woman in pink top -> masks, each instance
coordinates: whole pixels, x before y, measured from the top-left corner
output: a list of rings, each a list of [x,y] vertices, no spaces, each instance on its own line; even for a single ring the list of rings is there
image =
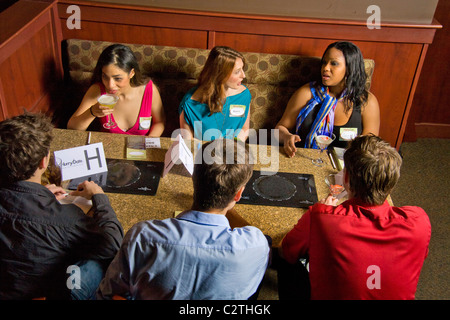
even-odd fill
[[[151,80],[142,77],[137,60],[129,47],[119,44],[113,44],[105,49],[100,56],[93,74],[92,84],[86,93],[79,107],[69,120],[67,125],[68,129],[86,130],[93,121],[98,117],[102,125],[108,121],[108,114],[115,124],[114,128],[102,130],[114,133],[159,137],[163,133],[165,125],[165,117],[162,102],[158,89]],[[98,98],[105,93],[114,94],[120,98],[113,109],[99,105]]]

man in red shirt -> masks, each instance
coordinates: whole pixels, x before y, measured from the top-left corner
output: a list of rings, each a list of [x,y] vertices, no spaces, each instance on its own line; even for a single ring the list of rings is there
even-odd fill
[[[294,227],[283,239],[280,252],[282,257],[289,263],[294,264],[301,258],[309,258],[309,277],[311,288],[311,299],[414,299],[420,272],[424,261],[428,253],[428,247],[431,235],[431,227],[428,216],[422,208],[410,206],[396,207],[390,206],[386,199],[400,177],[401,158],[397,151],[380,138],[372,135],[356,137],[350,144],[344,155],[344,185],[348,193],[348,200],[337,206],[337,200],[331,196],[309,208]]]

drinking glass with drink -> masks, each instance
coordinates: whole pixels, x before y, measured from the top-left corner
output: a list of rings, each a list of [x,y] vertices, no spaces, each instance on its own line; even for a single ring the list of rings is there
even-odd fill
[[[320,149],[320,154],[319,158],[311,160],[313,164],[320,167],[324,165],[324,161],[321,157],[323,153],[324,149],[325,149],[333,142],[335,138],[335,134],[331,133],[327,133],[325,134],[317,135],[315,136],[315,140]]]
[[[99,104],[102,106],[109,107],[107,108],[113,109],[119,99],[119,97],[113,94],[102,94],[98,99]],[[107,118],[108,120],[103,126],[104,128],[109,129],[117,127],[117,126],[112,120],[111,116],[107,114]]]
[[[342,175],[338,176],[338,174],[329,174],[325,179],[325,181],[329,188],[330,194],[334,197],[335,197],[344,191],[345,189],[343,185],[343,179]]]

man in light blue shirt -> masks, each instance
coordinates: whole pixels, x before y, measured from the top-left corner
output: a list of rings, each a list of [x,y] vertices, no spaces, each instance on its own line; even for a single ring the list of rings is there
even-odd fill
[[[234,140],[219,139],[205,144],[197,156],[203,156],[202,161],[196,158],[193,175],[194,199],[192,209],[183,212],[175,218],[139,222],[130,229],[126,235],[120,250],[110,265],[97,293],[98,299],[111,299],[115,294],[130,299],[196,299],[221,299],[247,299],[256,293],[262,280],[269,262],[270,245],[267,239],[259,229],[249,226],[232,229],[226,216],[240,198],[245,187],[252,174],[252,167],[245,144]]]

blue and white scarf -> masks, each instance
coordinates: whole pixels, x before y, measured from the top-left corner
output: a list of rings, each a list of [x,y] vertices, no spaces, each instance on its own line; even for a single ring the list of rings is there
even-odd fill
[[[329,95],[329,91],[328,87],[321,85],[318,91],[314,86],[315,82],[310,82],[310,89],[313,96],[311,100],[309,100],[305,107],[300,111],[296,121],[296,133],[297,135],[303,122],[311,111],[318,105],[320,105],[319,111],[306,138],[305,144],[305,148],[319,149],[315,140],[315,136],[324,134],[329,135],[333,132],[334,120],[334,113],[338,100],[341,100],[345,95],[345,90],[339,99],[336,98]]]

